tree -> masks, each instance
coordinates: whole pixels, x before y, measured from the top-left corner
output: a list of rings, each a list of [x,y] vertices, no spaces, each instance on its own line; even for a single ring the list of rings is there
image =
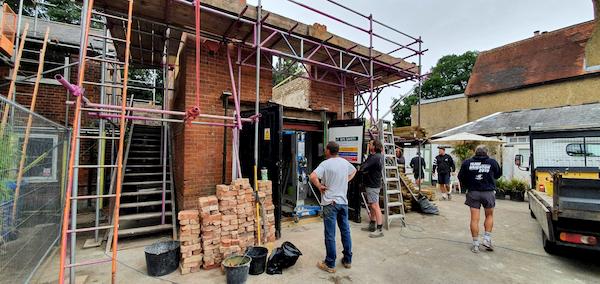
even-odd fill
[[[431,99],[449,96],[464,93],[470,76],[478,54],[476,51],[468,51],[460,55],[446,55],[439,59],[436,65],[432,68],[427,80],[424,81],[421,88],[421,95],[422,99]],[[402,103],[394,109],[394,121],[396,126],[406,126],[411,125],[410,112],[411,106],[418,104],[418,94],[419,88],[415,88],[415,91],[410,95],[404,98]]]
[[[394,123],[396,127],[405,126],[411,126],[411,106],[416,104],[418,100],[418,97],[416,93],[413,93],[403,98],[401,103],[393,109],[393,117]],[[394,97],[393,104],[395,104],[399,100]]]
[[[302,68],[300,64],[293,60],[285,58],[275,57],[278,60],[274,60],[275,64],[273,67],[273,72],[272,74],[273,86],[275,86],[290,76],[298,74],[302,72]]]
[[[81,5],[71,0],[48,0],[44,2],[50,5],[43,5],[41,4],[37,5],[37,14],[39,18],[54,21],[72,24],[79,24],[81,13]],[[23,1],[23,15],[33,17],[35,16],[36,6],[32,1]],[[15,12],[18,12],[19,0],[8,0],[6,1]],[[96,27],[97,27],[97,24],[91,24]]]

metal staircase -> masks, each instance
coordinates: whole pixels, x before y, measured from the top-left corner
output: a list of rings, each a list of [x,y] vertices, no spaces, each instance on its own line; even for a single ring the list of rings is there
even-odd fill
[[[119,238],[157,233],[171,230],[175,233],[173,184],[170,163],[170,159],[163,159],[168,155],[163,155],[162,126],[148,126],[134,123],[131,127],[131,137],[126,154],[122,187],[119,221]],[[112,230],[109,234],[109,240],[112,234]],[[110,249],[109,242],[106,250]]]
[[[384,149],[384,163],[383,174],[384,184],[383,188],[384,212],[384,224],[386,229],[388,229],[394,220],[400,220],[403,226],[405,226],[405,213],[401,187],[400,175],[398,171],[398,166],[395,154],[395,147],[393,132],[393,127],[391,121],[380,120],[378,126],[379,137]]]

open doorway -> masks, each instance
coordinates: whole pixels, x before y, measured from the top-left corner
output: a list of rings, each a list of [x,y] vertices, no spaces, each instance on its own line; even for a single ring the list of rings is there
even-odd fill
[[[318,131],[288,130],[282,131],[282,173],[283,177],[282,182],[282,216],[292,218],[297,221],[299,218],[318,215],[321,210],[319,201],[320,199],[320,192],[310,184],[309,177],[310,173],[324,160],[323,145],[323,133]]]

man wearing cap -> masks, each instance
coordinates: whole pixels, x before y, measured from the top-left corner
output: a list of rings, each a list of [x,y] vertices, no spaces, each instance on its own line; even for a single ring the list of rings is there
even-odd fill
[[[439,155],[434,158],[433,165],[433,174],[437,169],[438,178],[438,182],[442,195],[442,200],[451,200],[451,196],[449,191],[450,177],[451,173],[456,171],[455,164],[451,156],[445,153],[445,147],[438,147],[439,151]]]
[[[340,230],[341,239],[343,247],[343,252],[342,265],[346,268],[351,268],[352,256],[352,246],[349,222],[348,219],[348,201],[347,197],[348,183],[353,178],[356,173],[356,168],[345,159],[339,156],[339,146],[336,142],[330,141],[326,146],[325,152],[326,160],[320,163],[318,167],[310,174],[310,181],[321,191],[321,203],[323,207],[324,235],[325,239],[326,255],[325,260],[317,263],[318,268],[330,273],[335,273],[336,249],[336,240],[335,236],[337,223]]]
[[[470,206],[470,228],[473,244],[471,250],[474,254],[479,252],[479,231],[480,209],[483,205],[485,214],[483,244],[487,251],[493,251],[491,235],[493,224],[493,213],[495,205],[495,180],[501,177],[501,169],[497,162],[488,156],[488,150],[486,146],[481,145],[476,148],[475,156],[464,161],[458,174],[458,178],[463,188],[467,189],[465,205]]]

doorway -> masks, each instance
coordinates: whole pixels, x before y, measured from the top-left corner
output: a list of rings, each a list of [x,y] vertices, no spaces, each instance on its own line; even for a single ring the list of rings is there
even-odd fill
[[[320,193],[317,189],[313,187],[309,180],[310,173],[324,160],[323,147],[323,131],[294,130],[289,129],[282,131],[282,163],[281,167],[282,177],[282,203],[281,205],[283,217],[292,218],[297,221],[301,217],[318,215],[320,211]]]

